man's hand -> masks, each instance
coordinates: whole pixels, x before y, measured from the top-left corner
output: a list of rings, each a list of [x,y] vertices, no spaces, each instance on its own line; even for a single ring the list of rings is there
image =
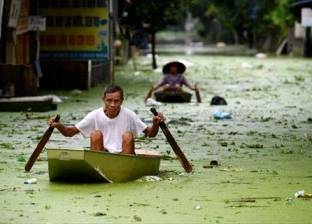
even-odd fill
[[[149,127],[146,127],[148,128],[144,131],[146,135],[146,136],[151,137],[155,137],[157,134],[159,129],[159,125],[160,123],[165,121],[165,118],[162,113],[158,113],[157,115],[153,116],[153,125]]]
[[[55,122],[55,118],[57,117],[51,117],[48,122],[49,126],[55,128],[57,128],[55,127],[59,124],[59,120],[58,122]]]
[[[159,126],[159,122],[160,123],[165,121],[165,118],[162,113],[158,113],[158,115],[153,117],[153,125]]]
[[[49,123],[50,127],[57,128],[63,136],[70,137],[71,137],[80,132],[75,126],[66,126],[60,122],[55,120],[56,117],[51,117],[48,122],[48,125]]]

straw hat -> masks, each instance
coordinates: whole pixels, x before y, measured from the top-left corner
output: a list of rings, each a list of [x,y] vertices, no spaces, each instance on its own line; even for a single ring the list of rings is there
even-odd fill
[[[186,71],[186,66],[182,63],[178,61],[173,61],[171,62],[170,62],[164,65],[163,68],[163,74],[168,74],[170,72],[170,68],[172,65],[176,65],[177,67],[177,72],[180,74],[184,73],[185,69]]]

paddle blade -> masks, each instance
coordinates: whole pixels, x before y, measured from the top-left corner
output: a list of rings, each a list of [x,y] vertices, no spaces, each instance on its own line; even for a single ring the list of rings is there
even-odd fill
[[[40,141],[33,152],[26,164],[25,167],[25,171],[30,171],[33,165],[36,161],[40,154],[42,150],[48,141],[54,129],[55,128],[49,127],[45,132],[42,137]],[[55,119],[55,122],[58,122],[60,118],[60,117],[58,114]]]
[[[192,166],[189,162],[180,148],[172,135],[164,122],[161,122],[159,125],[163,132],[166,137],[167,140],[177,157],[185,171],[188,173],[192,171]],[[150,108],[151,112],[156,116],[158,115],[158,113],[155,108]]]
[[[202,102],[199,90],[197,86],[195,86],[195,92],[197,103],[201,103]]]
[[[153,91],[153,87],[151,87],[148,92],[144,99],[144,102],[146,102],[148,98],[151,98],[152,96]]]

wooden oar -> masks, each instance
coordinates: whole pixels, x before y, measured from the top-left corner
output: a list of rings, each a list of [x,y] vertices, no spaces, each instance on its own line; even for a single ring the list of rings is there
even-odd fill
[[[180,148],[171,134],[169,130],[164,122],[160,122],[159,125],[163,132],[166,137],[166,138],[173,150],[181,164],[186,172],[188,173],[192,171],[192,166],[189,162]],[[158,114],[155,108],[150,108],[151,111],[156,117]]]
[[[34,163],[35,163],[41,152],[44,147],[49,139],[54,129],[53,127],[49,127],[45,132],[42,137],[40,141],[30,157],[25,166],[25,169],[26,171],[30,171]],[[56,122],[58,122],[61,116],[57,115],[54,120]]]
[[[154,91],[153,85],[149,90],[146,96],[145,97],[144,102],[146,102],[148,98],[151,98],[152,97],[153,89]]]
[[[197,86],[198,85],[195,85],[195,89],[196,97],[197,102],[200,103],[202,102],[199,90]]]

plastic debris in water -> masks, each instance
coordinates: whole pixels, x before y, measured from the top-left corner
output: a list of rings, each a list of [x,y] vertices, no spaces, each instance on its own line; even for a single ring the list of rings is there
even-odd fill
[[[216,111],[213,113],[213,117],[216,119],[231,119],[232,117],[231,118],[231,113],[227,112],[220,111]]]
[[[241,64],[241,68],[246,69],[250,69],[254,67],[250,64],[246,62],[244,62]]]
[[[297,198],[312,198],[312,193],[305,193],[305,191],[303,190],[299,190],[301,191],[298,191],[293,195]]]
[[[147,105],[145,106],[158,106],[162,104],[162,103],[159,102],[151,98],[149,98],[147,99],[145,104]]]
[[[304,190],[299,191],[295,192],[294,196],[297,198],[304,195]]]
[[[196,205],[195,208],[196,210],[200,210],[202,208],[201,205]]]
[[[263,53],[257,53],[255,56],[256,58],[261,59],[267,58],[267,54]]]
[[[37,179],[36,178],[32,178],[30,179],[29,179],[25,181],[24,180],[24,184],[36,184],[37,183]]]
[[[148,182],[156,182],[161,181],[161,178],[157,176],[145,176],[140,180]]]

